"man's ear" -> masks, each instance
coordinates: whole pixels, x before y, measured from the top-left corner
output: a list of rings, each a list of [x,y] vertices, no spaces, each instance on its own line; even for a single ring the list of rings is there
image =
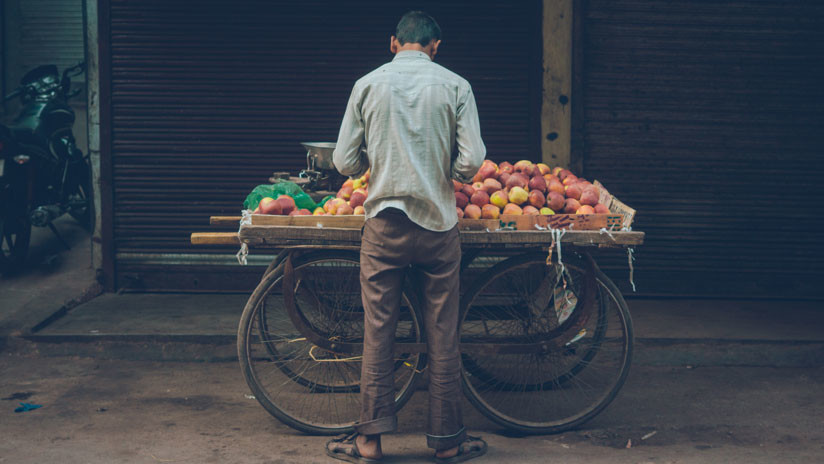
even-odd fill
[[[398,51],[399,47],[399,43],[396,38],[395,36],[391,36],[390,41],[390,49],[391,53],[396,54]]]
[[[439,45],[440,45],[441,41],[442,40],[437,40],[432,42],[431,55],[432,59],[437,54]]]

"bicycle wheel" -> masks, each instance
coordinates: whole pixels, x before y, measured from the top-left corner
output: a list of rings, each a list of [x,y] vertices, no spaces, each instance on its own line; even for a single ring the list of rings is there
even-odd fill
[[[264,277],[248,301],[241,317],[238,336],[238,354],[244,376],[255,397],[267,411],[289,426],[304,432],[316,434],[337,434],[351,431],[360,411],[359,385],[361,365],[359,354],[323,349],[310,342],[293,324],[284,300],[284,266],[282,265]],[[312,333],[332,342],[343,343],[363,343],[363,315],[359,279],[359,257],[356,252],[323,250],[305,254],[294,260],[294,309],[299,312]],[[399,410],[414,392],[414,386],[426,361],[425,353],[396,355],[395,385],[396,389],[396,406]],[[407,342],[423,342],[422,322],[405,293],[401,305],[401,315],[396,333],[396,340]]]
[[[626,379],[631,362],[633,333],[631,321],[626,304],[617,288],[597,267],[568,262],[562,277],[556,265],[547,266],[544,256],[523,255],[510,258],[494,266],[478,278],[465,295],[462,302],[461,344],[540,344],[542,348],[527,352],[502,352],[489,355],[467,350],[462,355],[464,368],[462,372],[464,390],[470,401],[485,415],[498,424],[527,433],[556,433],[578,426],[601,412],[614,398]],[[587,272],[593,272],[592,286],[587,297]]]

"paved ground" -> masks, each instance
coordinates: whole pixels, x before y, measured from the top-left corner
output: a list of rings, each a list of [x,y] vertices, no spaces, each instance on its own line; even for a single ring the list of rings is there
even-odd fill
[[[196,360],[226,360],[234,357],[234,329],[245,295],[106,295],[78,306],[74,303],[94,293],[94,276],[89,264],[88,235],[67,217],[57,223],[73,248],[64,252],[48,230],[36,229],[31,258],[21,276],[0,280],[0,341],[0,394],[0,463],[162,463],[331,463],[321,450],[326,438],[301,435],[272,418],[250,395],[236,362],[177,362]],[[475,462],[556,463],[824,463],[824,338],[821,302],[702,300],[633,300],[628,302],[636,322],[636,363],[620,395],[603,413],[578,430],[551,436],[520,437],[502,430],[465,404],[467,426],[490,441],[490,454]],[[418,391],[400,415],[401,431],[386,438],[387,462],[430,462],[431,453],[424,446],[426,391]],[[20,336],[62,307],[72,309],[27,339]],[[44,405],[41,409],[14,414],[20,401]]]
[[[235,363],[174,363],[29,356],[7,354],[0,356],[0,437],[0,463],[60,462],[65,463],[158,463],[162,462],[221,463],[332,463],[321,451],[325,438],[308,436],[293,431],[268,415],[256,401],[246,397],[249,392]],[[635,367],[620,395],[605,412],[577,431],[551,436],[519,437],[501,430],[465,405],[468,428],[486,437],[491,447],[489,454],[475,462],[562,463],[819,463],[824,461],[824,369],[733,368]],[[386,439],[388,462],[427,462],[430,455],[422,439],[426,393],[420,390],[400,413],[401,432]],[[23,413],[12,412],[20,401],[42,404],[43,408]]]
[[[45,228],[33,227],[29,254],[23,269],[14,277],[0,277],[0,338],[10,334],[17,335],[34,326],[66,304],[73,305],[75,300],[82,299],[95,284],[94,272],[91,266],[90,242],[89,233],[70,217],[66,215],[55,221],[56,227],[72,249],[66,250],[55,237],[51,231]]]

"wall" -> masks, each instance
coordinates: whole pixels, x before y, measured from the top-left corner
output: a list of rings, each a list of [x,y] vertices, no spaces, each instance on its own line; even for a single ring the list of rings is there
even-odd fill
[[[49,64],[56,64],[60,70],[84,60],[83,13],[83,0],[2,0],[0,14],[4,56],[2,74],[6,93],[11,92],[19,83],[20,78],[27,72],[38,65]],[[73,88],[81,89],[81,93],[71,101],[76,113],[76,121],[74,131],[78,146],[82,151],[87,152],[85,76],[81,75],[73,79]],[[16,115],[19,105],[15,100],[4,105],[3,119]]]

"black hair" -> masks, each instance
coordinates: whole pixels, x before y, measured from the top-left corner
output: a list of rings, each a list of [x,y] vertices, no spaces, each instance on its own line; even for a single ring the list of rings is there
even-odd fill
[[[438,41],[441,36],[441,29],[437,22],[428,14],[422,11],[409,11],[403,15],[396,28],[395,36],[402,46],[407,43],[417,43],[425,47],[433,40]]]

